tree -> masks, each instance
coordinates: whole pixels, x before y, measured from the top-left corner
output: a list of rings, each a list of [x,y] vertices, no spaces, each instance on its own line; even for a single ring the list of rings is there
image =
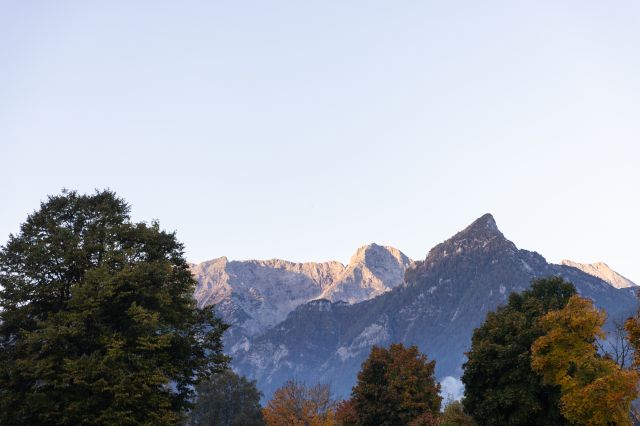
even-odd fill
[[[623,348],[615,353],[617,354],[622,352],[626,357],[622,357],[625,362],[629,358],[631,358],[631,365],[630,367],[640,372],[640,309],[635,316],[628,318],[624,324],[624,337],[621,344],[616,338],[617,345],[615,345]],[[636,424],[640,424],[640,407],[636,404],[632,404],[631,411],[632,416],[636,423]],[[619,360],[620,356],[613,359],[617,360],[619,365],[623,367],[627,365],[624,362],[620,364]],[[618,324],[616,324],[616,337],[620,333]]]
[[[546,314],[540,322],[546,333],[537,339],[532,348],[532,368],[541,375],[546,383],[559,386],[561,390],[561,407],[563,415],[570,421],[577,424],[594,425],[631,425],[629,414],[632,401],[637,397],[638,372],[623,369],[610,358],[601,356],[596,345],[596,339],[605,337],[602,329],[606,316],[604,312],[597,310],[589,300],[574,295],[563,309]]]
[[[441,418],[439,413],[433,412],[424,412],[409,422],[407,426],[441,426]]]
[[[551,277],[532,282],[531,288],[519,294],[512,293],[507,304],[488,314],[484,323],[473,332],[471,349],[467,354],[468,361],[463,365],[464,372],[462,378],[465,388],[463,403],[465,411],[472,416],[479,425],[563,425],[568,424],[559,411],[560,390],[556,385],[543,383],[542,379],[531,370],[531,344],[546,332],[538,323],[539,319],[549,311],[563,308],[575,291],[574,286],[558,277]]]
[[[635,316],[628,318],[624,324],[624,327],[626,332],[626,336],[631,347],[632,348],[628,348],[630,352],[633,351],[632,358],[632,367],[640,371],[640,309]]]
[[[265,421],[268,426],[331,426],[335,424],[335,416],[336,402],[333,398],[328,384],[319,384],[309,387],[302,383],[294,380],[290,380],[274,392],[274,396],[263,410]]]
[[[430,418],[439,413],[441,398],[439,394],[440,388],[434,377],[435,361],[428,361],[426,356],[420,353],[416,345],[406,348],[401,344],[393,344],[387,349],[374,346],[367,360],[362,364],[362,368],[358,375],[358,380],[352,391],[351,398],[356,416],[358,425],[389,425],[408,424],[419,417]]]
[[[0,424],[179,424],[193,397],[193,385],[223,368],[228,360],[222,353],[221,336],[226,327],[208,310],[197,310],[192,296],[195,284],[183,255],[183,247],[172,233],[161,231],[157,223],[132,223],[129,216],[129,206],[109,190],[87,195],[64,191],[62,195],[49,197],[22,225],[18,234],[12,236],[0,251]]]
[[[339,426],[357,426],[357,417],[354,406],[352,400],[343,400],[337,404],[335,416],[336,420],[336,424]]]
[[[633,355],[634,351],[631,343],[628,338],[627,326],[632,323],[616,320],[612,321],[613,330],[607,338],[595,340],[600,353],[605,354],[608,356],[622,368],[628,368],[633,362]]]
[[[260,426],[265,424],[260,405],[261,392],[257,390],[255,381],[249,381],[244,377],[239,376],[229,369],[221,373],[213,375],[210,380],[202,382],[197,388],[197,400],[194,408],[190,415],[190,425],[229,426]]]
[[[476,424],[472,417],[465,413],[462,403],[459,401],[452,401],[447,404],[442,415],[440,426],[475,426]]]

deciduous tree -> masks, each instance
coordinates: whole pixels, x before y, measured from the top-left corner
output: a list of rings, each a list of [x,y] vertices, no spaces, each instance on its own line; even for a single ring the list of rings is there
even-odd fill
[[[474,331],[470,350],[467,354],[468,359],[464,366],[462,380],[465,385],[465,396],[463,400],[465,411],[471,415],[479,425],[495,426],[504,425],[532,425],[547,426],[568,424],[559,411],[560,388],[553,384],[544,384],[541,377],[534,373],[531,368],[531,344],[546,332],[539,324],[539,319],[551,310],[561,309],[575,292],[573,285],[557,277],[535,280],[529,289],[520,294],[512,293],[507,304],[488,314],[484,323]]]
[[[452,401],[446,405],[442,415],[440,426],[475,426],[476,424],[472,417],[465,413],[462,403],[459,401]]]
[[[336,401],[333,399],[329,384],[318,384],[309,387],[303,383],[293,380],[289,380],[281,387],[275,391],[273,397],[267,404],[263,411],[267,426],[333,426],[335,422],[335,415]]]
[[[189,424],[195,426],[261,426],[265,424],[261,410],[260,401],[262,394],[256,387],[256,381],[249,381],[244,377],[238,375],[231,370],[226,370],[221,373],[215,374],[208,380],[204,381],[197,386],[197,398],[195,406],[190,415]]]
[[[547,313],[541,320],[541,325],[547,332],[537,339],[532,348],[532,368],[541,375],[546,383],[561,387],[561,411],[568,420],[577,424],[594,425],[631,425],[629,414],[631,403],[637,396],[638,373],[634,370],[624,370],[610,358],[601,356],[597,350],[596,339],[605,337],[602,328],[606,318],[605,313],[595,308],[591,301],[574,295],[563,309]]]
[[[357,426],[357,419],[355,409],[352,400],[343,400],[338,403],[336,409],[336,424],[339,426]]]
[[[439,394],[440,386],[434,378],[435,361],[431,361],[414,346],[406,348],[401,344],[392,344],[388,349],[374,346],[367,360],[363,363],[362,368],[358,375],[358,380],[352,391],[352,401],[358,425],[391,425],[408,424],[420,417],[431,419],[439,413],[441,398]]]
[[[224,367],[227,360],[222,353],[221,335],[226,327],[208,310],[197,310],[192,296],[195,284],[183,255],[183,247],[172,233],[162,231],[157,223],[133,223],[129,216],[129,206],[109,190],[89,195],[68,192],[51,197],[29,216],[17,235],[11,235],[7,244],[0,251],[0,424],[179,424],[189,406],[195,383]]]

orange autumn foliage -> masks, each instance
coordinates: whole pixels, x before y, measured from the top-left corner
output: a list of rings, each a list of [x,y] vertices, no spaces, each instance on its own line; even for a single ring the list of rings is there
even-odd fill
[[[335,402],[332,398],[329,386],[325,384],[320,384],[310,387],[293,380],[289,380],[280,388],[276,390],[273,397],[263,410],[264,419],[267,426],[335,426]]]

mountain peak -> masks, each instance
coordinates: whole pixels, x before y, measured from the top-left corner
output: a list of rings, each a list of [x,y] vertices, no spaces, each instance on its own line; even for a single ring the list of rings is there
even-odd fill
[[[370,244],[359,247],[354,255],[350,259],[348,267],[356,267],[359,265],[375,268],[378,264],[383,263],[396,262],[400,264],[408,265],[412,263],[412,260],[399,250],[393,247],[379,245],[375,243]]]
[[[499,233],[501,234],[497,226],[496,222],[494,218],[491,213],[486,213],[477,219],[473,222],[466,228],[460,233],[477,232],[486,232]]]
[[[483,251],[492,250],[500,247],[514,253],[517,249],[513,243],[507,240],[498,228],[495,219],[491,214],[487,213],[477,219],[464,229],[447,240],[431,249],[425,260],[425,266],[431,266],[440,259],[446,258],[450,255],[465,253],[479,250]]]
[[[448,240],[449,243],[467,241],[467,243],[473,241],[488,241],[496,239],[504,239],[503,235],[499,229],[494,218],[491,214],[488,213],[483,215],[471,223],[471,224]]]
[[[364,245],[358,248],[351,258],[350,257],[349,265],[360,263],[364,263],[368,253],[374,252],[378,252],[383,250],[385,248],[375,243],[369,243],[371,244]]]
[[[613,270],[606,264],[602,262],[598,262],[589,264],[576,262],[567,259],[563,259],[560,263],[562,265],[576,268],[588,274],[599,278],[616,288],[621,288],[636,287],[635,283]]]
[[[385,292],[403,283],[405,271],[413,264],[412,260],[399,250],[395,248],[372,243],[358,248],[343,273],[327,288],[323,292],[321,297],[333,301],[341,300],[351,303],[369,299]]]

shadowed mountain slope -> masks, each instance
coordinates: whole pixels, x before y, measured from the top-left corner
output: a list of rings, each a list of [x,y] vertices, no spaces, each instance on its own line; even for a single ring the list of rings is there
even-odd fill
[[[473,329],[482,323],[487,313],[506,301],[509,293],[526,289],[534,278],[558,275],[574,283],[579,293],[594,300],[597,306],[606,309],[611,317],[618,317],[632,313],[637,306],[633,291],[617,289],[600,279],[569,266],[549,264],[539,253],[519,249],[500,232],[493,217],[488,213],[448,240],[434,247],[425,259],[407,270],[404,284],[375,298],[357,304],[333,303],[327,300],[316,300],[300,306],[291,312],[283,322],[254,338],[234,354],[233,366],[239,372],[257,380],[259,387],[268,395],[290,377],[315,383],[319,381],[330,382],[339,395],[346,396],[355,382],[357,371],[373,345],[388,345],[393,342],[402,342],[408,345],[415,344],[437,362],[437,377],[460,376],[465,351],[469,349]]]

